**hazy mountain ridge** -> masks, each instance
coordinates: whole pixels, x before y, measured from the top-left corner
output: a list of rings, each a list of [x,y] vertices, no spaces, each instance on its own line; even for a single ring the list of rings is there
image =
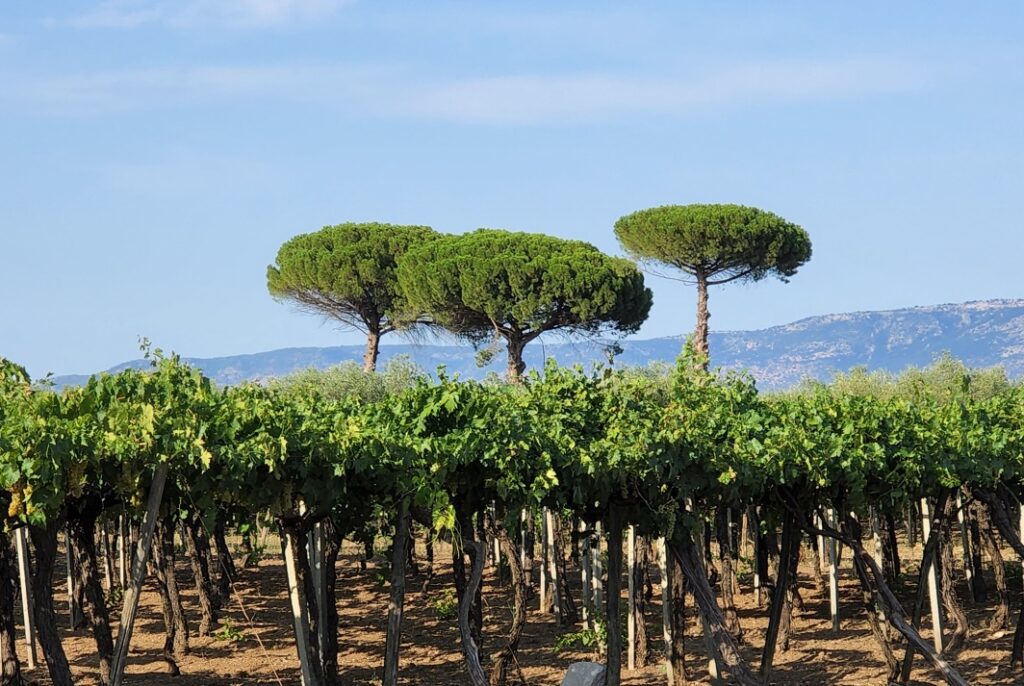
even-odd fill
[[[1011,377],[1024,377],[1024,299],[979,301],[883,311],[843,313],[816,316],[761,330],[711,333],[712,365],[751,371],[761,388],[772,389],[787,387],[806,377],[828,379],[833,373],[857,366],[898,371],[910,365],[926,365],[946,349],[971,367],[1003,366]],[[220,384],[235,384],[246,380],[278,377],[306,367],[325,367],[347,361],[361,362],[364,349],[361,344],[321,348],[293,348],[216,358],[186,358]],[[485,368],[476,367],[476,352],[468,345],[395,344],[381,345],[380,364],[404,354],[431,373],[442,364],[451,373],[478,378],[490,372],[503,373],[505,361],[501,350]],[[606,362],[606,341],[558,342],[531,343],[524,355],[529,368],[539,368],[545,356],[554,357],[562,364]],[[682,347],[683,335],[651,339],[619,341],[623,351],[616,359],[616,365],[644,365],[654,361],[673,362]],[[57,386],[82,383],[88,376],[72,375],[54,378]],[[141,359],[115,366],[108,371],[146,365]]]

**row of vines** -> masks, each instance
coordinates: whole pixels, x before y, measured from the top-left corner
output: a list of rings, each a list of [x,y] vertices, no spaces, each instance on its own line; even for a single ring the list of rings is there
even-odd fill
[[[53,588],[59,536],[66,531],[85,622],[94,636],[102,684],[120,684],[138,586],[148,567],[157,579],[165,612],[168,659],[188,648],[179,629],[180,600],[173,576],[176,531],[187,544],[207,632],[230,595],[235,570],[224,534],[261,520],[282,534],[303,684],[329,686],[344,683],[339,664],[336,564],[342,541],[391,536],[390,594],[383,684],[399,683],[407,550],[415,523],[451,539],[460,637],[468,684],[496,686],[519,680],[517,651],[527,614],[537,532],[556,516],[590,541],[596,531],[607,541],[607,587],[599,613],[606,631],[607,685],[621,683],[624,626],[620,581],[632,574],[622,558],[626,539],[662,540],[666,574],[668,679],[685,682],[685,600],[694,598],[714,679],[747,685],[766,683],[797,592],[794,581],[802,546],[816,550],[837,545],[850,552],[873,634],[888,665],[890,683],[905,683],[916,659],[953,684],[967,684],[950,659],[968,638],[950,573],[955,527],[965,520],[998,550],[1000,540],[1024,557],[1016,519],[1024,466],[1024,390],[1010,386],[984,395],[971,390],[969,373],[951,393],[865,393],[830,385],[772,397],[758,393],[749,377],[708,373],[685,354],[665,384],[630,371],[547,368],[514,384],[418,379],[385,393],[332,394],[255,385],[220,388],[178,359],[155,354],[152,368],[93,377],[85,385],[57,392],[32,384],[22,369],[6,361],[0,370],[0,498],[6,518],[0,549],[0,648],[3,684],[23,683],[14,639],[18,572],[12,542],[25,531],[31,543],[32,618],[53,685],[74,683],[56,623]],[[767,598],[768,634],[756,666],[739,646],[743,638],[733,596],[740,521],[753,533],[756,575]],[[101,580],[103,523],[119,515],[136,528],[138,544],[117,638]],[[516,601],[510,636],[487,637],[482,618],[481,582],[488,548],[496,542]],[[903,607],[896,591],[902,574],[895,529],[921,503],[927,536],[914,605]],[[950,631],[942,641],[925,640],[920,632],[929,586],[937,590]],[[1011,661],[1024,659],[1024,623],[1018,619]],[[1003,623],[1010,623],[1003,582]]]

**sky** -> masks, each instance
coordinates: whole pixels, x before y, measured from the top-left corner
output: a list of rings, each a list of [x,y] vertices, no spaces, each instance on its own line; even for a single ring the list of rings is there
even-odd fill
[[[487,226],[586,239],[609,253],[622,254],[611,229],[619,216],[662,203],[729,202],[758,206],[802,225],[813,239],[814,257],[791,281],[724,286],[711,292],[712,330],[757,329],[819,314],[1023,296],[1024,221],[1018,205],[1024,192],[1024,5],[1019,3],[887,2],[577,2],[411,2],[323,0],[96,0],[2,3],[0,18],[0,354],[26,366],[33,376],[96,371],[137,356],[140,335],[166,350],[203,357],[361,341],[268,296],[264,274],[282,241],[344,220],[423,224],[455,234]],[[694,289],[650,275],[656,305],[638,337],[676,335],[693,329]]]

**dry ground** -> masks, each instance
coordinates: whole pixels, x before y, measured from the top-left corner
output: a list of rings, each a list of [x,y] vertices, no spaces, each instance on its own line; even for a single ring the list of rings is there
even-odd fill
[[[298,684],[299,678],[287,602],[284,569],[280,559],[271,555],[256,568],[244,570],[237,585],[239,595],[226,607],[225,618],[244,636],[238,640],[191,636],[191,655],[180,664],[182,675],[171,678],[160,655],[164,637],[158,597],[152,584],[143,591],[125,682],[131,685],[226,686],[238,684]],[[841,631],[832,632],[826,595],[815,588],[813,563],[804,556],[800,579],[806,608],[794,614],[791,650],[777,654],[773,684],[883,684],[884,665],[860,607],[860,594],[847,558],[841,572]],[[367,571],[360,571],[356,546],[346,544],[338,570],[338,604],[340,615],[340,660],[343,683],[355,686],[379,684],[384,641],[387,589],[372,562]],[[402,682],[409,685],[460,686],[466,683],[455,622],[437,620],[429,602],[451,586],[450,557],[443,548],[438,551],[437,575],[426,594],[419,592],[420,579],[409,581],[402,659]],[[587,652],[554,652],[555,636],[579,627],[559,628],[551,615],[538,614],[534,598],[518,657],[529,685],[557,686],[569,663],[593,657]],[[1012,635],[992,636],[982,630],[993,607],[989,605],[969,609],[973,631],[967,647],[953,662],[973,684],[1024,684],[1024,679],[1007,668]],[[489,571],[485,581],[485,654],[494,651],[509,624],[510,596]],[[747,658],[756,666],[767,623],[765,611],[758,609],[748,584],[743,582],[739,605]],[[87,630],[65,633],[65,642],[78,684],[97,684],[93,639]],[[703,648],[699,626],[691,619],[687,637],[690,679],[703,684]],[[624,674],[624,683],[632,685],[665,683],[664,668],[660,664]],[[199,620],[192,577],[183,564],[178,571],[193,632]],[[648,624],[654,651],[661,651],[660,594],[656,588]],[[936,676],[918,657],[913,676],[916,684],[938,683]],[[43,666],[26,674],[38,684],[48,683]],[[1011,568],[1011,593],[1019,595],[1020,573]],[[61,626],[68,626],[66,602],[58,602]],[[55,599],[63,601],[65,588],[59,588]],[[914,588],[906,588],[901,595],[908,599]],[[18,643],[24,665],[24,642]],[[912,586],[914,575],[905,575]],[[269,551],[278,550],[270,540]]]

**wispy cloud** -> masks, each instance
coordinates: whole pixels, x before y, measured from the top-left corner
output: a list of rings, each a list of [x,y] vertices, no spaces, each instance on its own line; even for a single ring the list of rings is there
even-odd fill
[[[103,0],[94,7],[69,19],[66,23],[79,28],[116,28],[127,29],[153,24],[179,28],[208,25],[221,25],[237,28],[266,28],[319,19],[334,13],[349,0]]]
[[[54,113],[74,115],[101,115],[118,112],[195,106],[239,99],[313,103],[355,114],[494,125],[567,124],[642,115],[683,116],[737,108],[849,99],[912,92],[926,87],[932,80],[931,70],[918,64],[892,59],[874,59],[763,61],[716,66],[680,74],[656,76],[593,72],[558,75],[539,74],[465,78],[427,75],[415,67],[361,65],[353,66],[294,65],[263,67],[205,67],[114,71],[44,78],[0,80],[0,99]]]

